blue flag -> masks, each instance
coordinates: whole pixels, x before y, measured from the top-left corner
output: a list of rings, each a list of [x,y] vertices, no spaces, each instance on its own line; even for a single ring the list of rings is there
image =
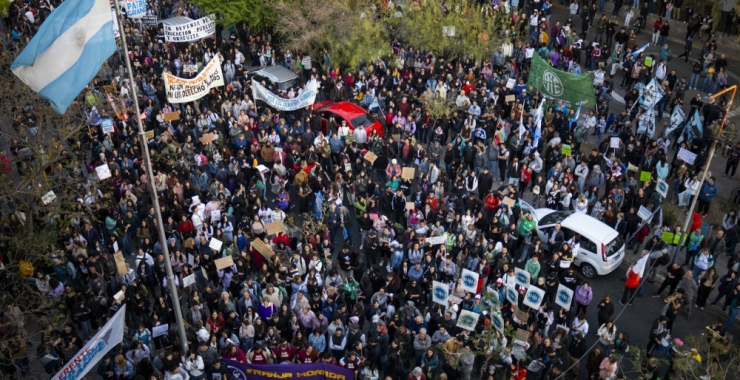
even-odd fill
[[[116,46],[113,31],[113,19],[109,0],[67,0],[54,11],[41,26],[38,32],[12,64],[10,70],[33,90],[49,101],[56,112],[63,114],[76,97],[95,76],[103,64],[115,51]]]

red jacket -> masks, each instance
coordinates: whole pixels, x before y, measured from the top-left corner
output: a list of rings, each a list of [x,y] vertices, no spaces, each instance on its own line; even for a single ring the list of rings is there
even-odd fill
[[[641,279],[639,275],[630,269],[627,275],[627,280],[626,278],[625,286],[630,289],[634,289],[638,287]]]
[[[698,229],[702,226],[702,220],[701,216],[698,212],[694,212],[692,216],[692,223],[688,233],[690,234],[691,233]]]

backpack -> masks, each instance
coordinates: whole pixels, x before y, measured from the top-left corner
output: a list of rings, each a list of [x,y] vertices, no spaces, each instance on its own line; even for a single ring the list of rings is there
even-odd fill
[[[660,258],[657,259],[657,264],[661,266],[664,266],[669,264],[671,260],[669,256],[671,256],[669,254],[665,253],[663,253]]]

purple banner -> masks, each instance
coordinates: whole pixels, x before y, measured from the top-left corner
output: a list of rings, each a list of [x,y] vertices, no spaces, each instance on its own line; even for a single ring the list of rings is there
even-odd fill
[[[324,380],[354,380],[354,373],[350,370],[334,365],[318,363],[316,364],[278,364],[264,365],[244,364],[234,360],[222,359],[222,362],[231,375],[234,380],[264,380],[287,379]]]

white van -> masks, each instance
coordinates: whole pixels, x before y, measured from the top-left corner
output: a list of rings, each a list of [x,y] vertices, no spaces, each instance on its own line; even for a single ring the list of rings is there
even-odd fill
[[[570,211],[558,211],[547,208],[534,209],[530,204],[520,200],[521,211],[525,213],[532,213],[537,223],[537,234],[546,248],[549,235],[559,222],[567,242],[575,233],[580,236],[580,249],[574,263],[580,270],[584,277],[591,278],[597,275],[605,275],[611,273],[621,264],[625,254],[625,242],[623,237],[614,229],[589,215]]]

